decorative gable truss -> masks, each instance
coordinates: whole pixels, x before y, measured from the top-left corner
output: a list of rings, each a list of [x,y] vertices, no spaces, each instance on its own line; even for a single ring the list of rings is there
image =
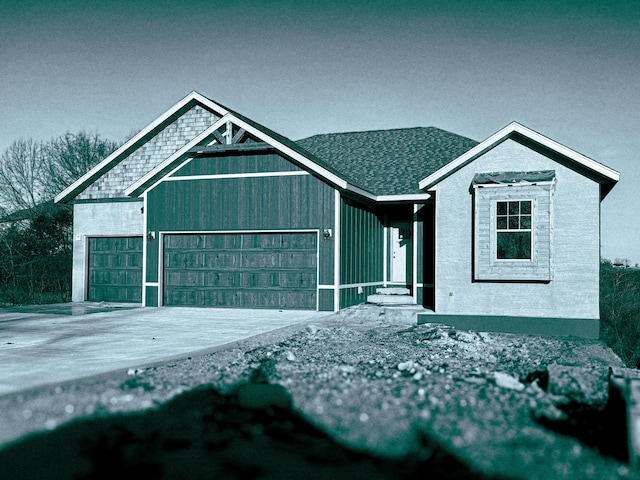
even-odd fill
[[[219,151],[227,151],[257,149],[275,149],[291,160],[297,167],[315,174],[329,183],[345,190],[350,189],[363,196],[375,198],[372,194],[352,186],[339,176],[312,159],[293,143],[233,112],[229,112],[176,151],[128,187],[124,192],[127,196],[136,197],[153,188],[191,161],[195,156]]]

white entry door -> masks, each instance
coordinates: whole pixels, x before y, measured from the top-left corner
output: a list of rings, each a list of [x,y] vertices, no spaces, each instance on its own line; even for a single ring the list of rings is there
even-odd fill
[[[407,284],[408,278],[407,273],[411,267],[412,237],[411,224],[399,224],[391,227],[391,283]]]

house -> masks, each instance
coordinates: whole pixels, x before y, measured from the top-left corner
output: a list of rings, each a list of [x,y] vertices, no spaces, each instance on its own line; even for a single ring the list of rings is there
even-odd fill
[[[411,128],[317,135],[295,142],[193,91],[56,197],[55,201],[74,204],[73,301],[141,302],[144,306],[189,306],[337,310],[363,302],[381,286],[407,287],[414,301],[433,311],[428,320],[463,325],[472,320],[494,329],[533,325],[559,333],[597,336],[599,312],[598,290],[600,202],[620,178],[617,172],[514,122],[480,143],[437,128]]]

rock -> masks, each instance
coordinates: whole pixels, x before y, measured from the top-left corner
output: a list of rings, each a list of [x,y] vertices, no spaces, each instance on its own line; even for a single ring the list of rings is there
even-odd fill
[[[608,396],[608,371],[605,367],[595,368],[589,368],[556,364],[552,364],[547,367],[549,375],[547,390],[550,394],[569,397],[567,398],[581,403],[596,404],[603,404],[607,402]]]
[[[296,361],[296,357],[294,353],[291,351],[287,351],[285,355],[286,359],[291,362],[292,362]]]
[[[494,372],[492,375],[496,385],[500,387],[518,391],[522,391],[525,387],[519,380],[512,376],[503,372]]]

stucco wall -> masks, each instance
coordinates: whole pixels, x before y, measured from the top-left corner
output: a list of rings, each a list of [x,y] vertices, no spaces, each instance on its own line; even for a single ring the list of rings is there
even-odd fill
[[[85,300],[87,254],[87,237],[96,236],[122,236],[143,235],[144,229],[144,223],[141,211],[143,203],[139,202],[86,203],[74,205],[74,213],[73,228],[74,232],[73,251],[72,294],[72,301],[81,302]]]
[[[478,315],[509,315],[538,317],[599,318],[599,184],[512,140],[507,140],[443,181],[437,186],[436,201],[436,313]],[[534,171],[538,170],[556,170],[556,185],[552,198],[551,281],[547,283],[474,282],[472,277],[473,257],[472,231],[473,225],[473,200],[470,188],[474,173],[505,171]]]

